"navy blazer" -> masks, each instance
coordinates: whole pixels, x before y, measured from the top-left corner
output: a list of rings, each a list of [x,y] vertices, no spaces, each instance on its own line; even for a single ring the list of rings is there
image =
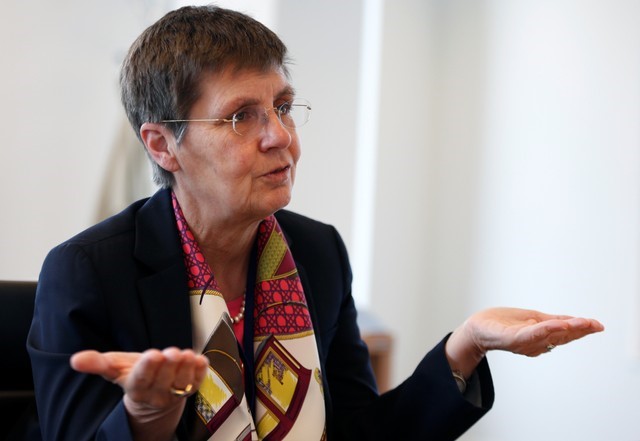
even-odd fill
[[[47,440],[131,440],[123,399],[122,389],[98,376],[76,373],[69,365],[70,355],[81,350],[141,352],[149,348],[192,347],[192,331],[185,265],[168,189],[161,190],[151,198],[136,202],[122,212],[92,227],[53,249],[45,259],[38,284],[34,316],[27,344],[32,361],[37,403],[43,438]],[[445,339],[427,354],[410,377],[395,389],[378,396],[367,350],[360,337],[351,290],[351,272],[345,247],[337,231],[330,226],[284,210],[275,214],[289,243],[300,274],[315,330],[323,376],[327,417],[327,437],[328,441],[405,439],[450,440],[457,438],[489,410],[493,402],[493,387],[487,363],[483,361],[477,370],[482,403],[476,406],[459,393],[444,354]],[[177,431],[178,439],[186,439],[182,424]]]

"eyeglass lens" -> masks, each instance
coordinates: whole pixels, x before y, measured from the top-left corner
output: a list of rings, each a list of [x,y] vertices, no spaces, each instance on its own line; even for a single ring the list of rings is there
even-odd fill
[[[310,117],[311,107],[309,103],[304,100],[297,100],[285,103],[277,107],[270,109],[264,109],[258,106],[244,110],[233,115],[232,119],[233,123],[233,130],[240,135],[251,135],[259,133],[263,129],[265,121],[268,121],[268,113],[273,110],[281,124],[288,129],[295,129],[302,126],[307,123]]]

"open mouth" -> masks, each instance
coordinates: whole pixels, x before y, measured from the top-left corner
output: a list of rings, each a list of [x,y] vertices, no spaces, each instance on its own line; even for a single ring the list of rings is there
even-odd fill
[[[288,172],[288,171],[291,167],[290,165],[286,165],[286,166],[276,169],[268,173],[267,175],[276,175]]]

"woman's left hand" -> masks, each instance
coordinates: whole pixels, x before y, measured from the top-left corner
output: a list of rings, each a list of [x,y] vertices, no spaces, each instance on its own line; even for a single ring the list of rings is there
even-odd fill
[[[512,308],[492,308],[474,314],[450,336],[446,349],[448,359],[453,369],[460,370],[469,376],[484,355],[490,350],[502,350],[533,357],[549,351],[557,346],[566,344],[590,334],[603,331],[604,327],[598,320],[562,315],[553,315],[531,310]]]

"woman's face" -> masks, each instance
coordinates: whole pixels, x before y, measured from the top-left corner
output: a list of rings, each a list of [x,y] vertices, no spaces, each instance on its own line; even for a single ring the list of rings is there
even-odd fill
[[[235,132],[232,123],[190,122],[180,145],[174,149],[178,168],[174,172],[176,183],[174,188],[181,203],[193,203],[220,219],[237,221],[262,219],[287,205],[290,200],[297,162],[300,156],[299,140],[295,130],[283,127],[278,120],[275,111],[267,111],[268,121],[263,118],[257,133],[240,135]],[[275,69],[264,72],[249,70],[239,70],[228,69],[220,73],[205,75],[200,83],[201,95],[190,111],[189,119],[223,118],[231,120],[233,113],[242,116],[243,109],[258,106],[265,109],[276,107],[294,98],[293,91],[282,71]]]

